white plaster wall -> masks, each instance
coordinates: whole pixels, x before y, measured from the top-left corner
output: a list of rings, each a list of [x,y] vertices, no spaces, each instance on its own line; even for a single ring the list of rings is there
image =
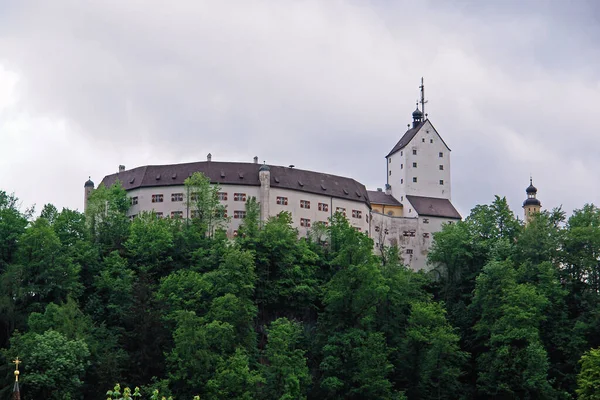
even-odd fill
[[[293,225],[299,229],[299,234],[304,237],[310,228],[300,226],[301,218],[311,219],[311,225],[318,221],[326,222],[333,214],[337,207],[345,208],[348,219],[351,225],[368,234],[369,221],[368,223],[369,208],[365,202],[341,199],[293,190],[271,187],[269,193],[269,216],[274,216],[283,211],[291,212],[293,219]],[[141,188],[128,191],[128,197],[138,196],[138,204],[130,207],[128,215],[136,215],[143,211],[163,212],[164,217],[168,217],[172,211],[182,211],[185,218],[187,209],[186,202],[171,202],[171,193],[184,193],[184,200],[186,191],[185,186],[164,186],[160,187]],[[227,227],[228,236],[233,237],[234,233],[239,227],[243,220],[234,218],[234,211],[245,211],[245,201],[234,201],[234,193],[246,193],[248,199],[253,196],[259,200],[260,186],[234,185],[221,185],[221,192],[227,192],[227,201],[221,201],[226,207],[230,221]],[[277,205],[277,196],[288,197],[288,206]],[[162,194],[164,199],[163,203],[152,203],[153,194]],[[329,204],[329,212],[318,211],[318,202]],[[300,208],[300,200],[310,200],[310,209]],[[362,211],[362,218],[352,218],[352,210]]]
[[[306,218],[311,220],[311,225],[318,221],[325,222],[335,213],[337,207],[345,208],[347,217],[351,225],[368,234],[368,221],[369,209],[366,203],[362,201],[355,201],[337,198],[294,190],[271,187],[270,194],[270,202],[269,209],[272,217],[284,211],[290,212],[292,215],[294,226],[298,228],[301,236],[305,236],[310,228],[300,227],[300,218]],[[288,197],[288,205],[281,205],[277,204],[277,197]],[[329,208],[328,212],[319,211],[318,207],[318,203],[323,203],[328,204]],[[310,209],[300,208],[300,200],[306,200],[310,201]],[[357,210],[362,211],[362,218],[352,218],[352,210]]]

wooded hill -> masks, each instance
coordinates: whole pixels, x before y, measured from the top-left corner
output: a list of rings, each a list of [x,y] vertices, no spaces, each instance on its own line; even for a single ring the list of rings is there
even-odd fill
[[[342,215],[335,215],[328,226],[315,226],[308,237],[299,238],[288,214],[282,214],[261,225],[255,198],[246,202],[247,216],[234,241],[226,239],[216,189],[200,174],[186,182],[194,196],[188,202],[197,212],[192,220],[163,218],[145,213],[130,221],[126,214],[130,202],[121,186],[99,187],[91,196],[86,214],[45,204],[39,217],[21,208],[16,197],[0,191],[0,328],[2,398],[11,398],[14,356],[20,357],[22,399],[105,399],[119,382],[121,389],[107,397],[122,398],[124,386],[139,387],[143,398],[171,395],[178,400],[199,399],[571,399],[599,399],[600,351],[589,351],[600,346],[600,209],[588,204],[567,219],[561,210],[539,213],[526,228],[516,219],[503,198],[496,197],[492,204],[476,206],[464,221],[445,226],[437,235],[429,258],[435,269],[428,274],[410,271],[399,263],[398,250],[390,247],[383,256],[374,256],[372,239],[353,229]]]

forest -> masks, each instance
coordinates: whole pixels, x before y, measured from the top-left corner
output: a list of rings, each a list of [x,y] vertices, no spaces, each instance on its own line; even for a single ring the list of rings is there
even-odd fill
[[[228,239],[222,229],[226,221],[214,187],[199,173],[185,181],[193,218],[159,218],[150,212],[131,219],[126,215],[131,202],[119,183],[109,188],[101,186],[90,195],[86,213],[44,205],[39,213],[21,204],[16,195],[0,191],[0,398],[12,398],[14,359],[19,356],[21,399],[239,399],[248,400],[343,399],[600,399],[600,209],[588,203],[568,217],[560,208],[542,212],[525,226],[509,208],[505,198],[496,196],[489,205],[476,205],[464,220],[450,225],[434,235],[429,272],[414,272],[401,264],[397,247],[375,255],[371,238],[353,229],[341,214],[334,215],[328,225],[316,225],[306,237],[300,237],[286,212],[261,223],[256,198],[246,201],[247,215],[235,239]]]

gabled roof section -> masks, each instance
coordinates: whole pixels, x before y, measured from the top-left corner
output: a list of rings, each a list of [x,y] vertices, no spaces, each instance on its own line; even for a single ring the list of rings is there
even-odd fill
[[[461,216],[448,199],[427,197],[410,195],[406,195],[407,199],[414,208],[417,213],[421,216],[425,216],[455,219],[462,219]]]
[[[428,119],[418,124],[415,128],[408,129],[398,142],[389,153],[386,158],[401,150],[409,144],[415,136],[426,123],[430,123],[431,127],[436,133],[442,142],[449,151],[452,151],[449,147],[430,121],[429,119]]]
[[[389,153],[386,158],[392,155],[407,146],[417,133],[420,129],[426,122],[420,122],[416,127],[412,128],[405,132],[405,133],[398,142]]]
[[[125,190],[130,190],[143,187],[182,186],[186,178],[190,176],[195,172],[201,172],[208,177],[212,184],[260,186],[259,170],[263,165],[251,163],[204,161],[200,162],[166,165],[151,165],[139,167],[105,176],[101,183],[109,188],[118,179]],[[366,203],[370,206],[368,194],[365,186],[353,179],[324,173],[280,166],[270,166],[270,187],[295,190],[350,200]]]
[[[402,207],[402,204],[394,197],[382,191],[368,191],[369,201],[370,199],[371,204],[376,204],[396,206]]]

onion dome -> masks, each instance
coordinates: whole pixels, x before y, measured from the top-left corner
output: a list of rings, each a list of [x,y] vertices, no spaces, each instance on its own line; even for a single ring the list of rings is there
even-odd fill
[[[532,180],[530,178],[530,184],[528,188],[526,189],[526,193],[528,194],[532,194],[537,193],[537,188],[532,184]]]
[[[541,206],[541,202],[536,198],[528,198],[523,202],[523,206]]]
[[[259,171],[259,172],[264,171],[270,171],[270,167],[264,163],[262,163],[264,164],[260,166]]]
[[[91,182],[91,177],[89,177],[90,179],[87,180],[84,185],[85,188],[90,187],[94,188],[93,187],[95,186],[93,181],[92,180]]]
[[[413,119],[422,119],[423,115],[423,113],[418,109],[418,105],[416,109],[412,114]]]

